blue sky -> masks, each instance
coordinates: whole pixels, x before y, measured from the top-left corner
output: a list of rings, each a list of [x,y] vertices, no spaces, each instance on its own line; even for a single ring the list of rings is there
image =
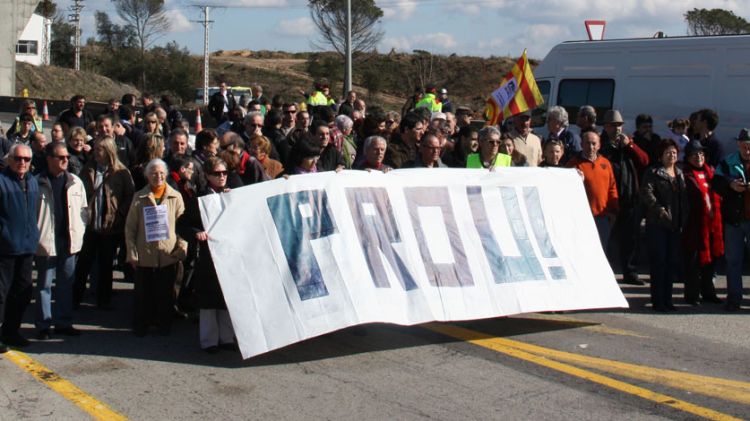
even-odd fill
[[[682,14],[693,8],[725,8],[750,20],[750,0],[623,0],[615,1],[587,0],[421,0],[415,1],[393,0],[375,0],[385,13],[381,23],[385,35],[377,50],[387,52],[394,48],[398,51],[426,50],[438,54],[450,54],[486,56],[519,56],[525,47],[531,57],[541,59],[553,46],[562,41],[587,39],[584,19],[603,19],[607,21],[605,38],[650,37],[660,30],[671,36],[686,35],[686,26]],[[201,54],[203,50],[203,26],[193,21],[202,19],[202,12],[195,4],[217,6],[211,9],[211,51],[244,49],[257,50],[314,51],[311,41],[316,39],[315,27],[310,19],[306,0],[167,0],[166,7],[172,23],[172,30],[157,40],[156,45],[174,40],[194,53]],[[110,0],[86,0],[82,17],[83,39],[95,35],[93,12],[97,10],[107,11],[114,22],[119,21]],[[59,8],[71,5],[71,0],[58,0]]]

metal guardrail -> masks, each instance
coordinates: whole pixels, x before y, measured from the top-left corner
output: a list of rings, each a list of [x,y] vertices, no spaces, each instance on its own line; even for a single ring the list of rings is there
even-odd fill
[[[67,100],[55,100],[42,98],[11,96],[0,96],[0,112],[19,114],[21,102],[28,99],[36,101],[37,114],[42,115],[43,104],[46,100],[50,119],[53,122],[59,114],[70,107],[70,102]],[[87,101],[86,108],[93,116],[101,115],[106,110],[107,102]],[[195,109],[178,108],[184,118],[188,119],[192,127],[195,122]],[[201,114],[204,125],[212,121],[203,108]]]

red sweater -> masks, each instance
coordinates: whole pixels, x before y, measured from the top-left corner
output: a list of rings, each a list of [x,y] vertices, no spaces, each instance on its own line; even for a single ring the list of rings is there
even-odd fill
[[[615,214],[619,208],[618,194],[613,171],[611,164],[604,156],[598,156],[594,163],[578,155],[570,160],[566,165],[570,168],[575,168],[581,171],[584,176],[584,185],[592,214],[596,216],[607,213]]]

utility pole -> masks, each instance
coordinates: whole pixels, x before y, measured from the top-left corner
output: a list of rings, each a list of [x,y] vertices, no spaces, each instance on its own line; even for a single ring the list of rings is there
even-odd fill
[[[204,76],[203,85],[203,97],[204,105],[208,105],[209,77],[209,24],[214,21],[209,20],[209,6],[200,6],[203,10],[203,21],[195,21],[204,25],[204,58],[203,62],[204,68],[203,72]]]
[[[352,90],[352,57],[351,24],[351,0],[347,0],[347,16],[346,39],[346,65],[343,98],[347,98],[348,92]]]
[[[74,69],[79,72],[80,68],[80,48],[81,40],[80,17],[81,11],[83,8],[83,0],[74,0],[74,4],[69,9],[73,12],[69,16],[71,20],[75,27],[74,44],[75,48],[75,52]]]

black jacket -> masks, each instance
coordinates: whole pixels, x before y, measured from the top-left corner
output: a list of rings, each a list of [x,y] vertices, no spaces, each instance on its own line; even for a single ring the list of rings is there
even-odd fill
[[[644,175],[643,183],[640,193],[641,201],[646,211],[646,222],[659,225],[673,231],[681,231],[685,226],[689,214],[688,209],[688,197],[684,175],[681,170],[677,167],[674,179],[670,178],[663,166],[649,168]]]
[[[204,231],[199,208],[198,198],[196,197],[187,202],[185,212],[176,220],[176,233],[190,243],[198,245],[198,258],[196,262],[193,278],[198,307],[202,309],[227,309],[226,305],[210,251],[207,242],[198,242],[194,236],[199,232]]]

